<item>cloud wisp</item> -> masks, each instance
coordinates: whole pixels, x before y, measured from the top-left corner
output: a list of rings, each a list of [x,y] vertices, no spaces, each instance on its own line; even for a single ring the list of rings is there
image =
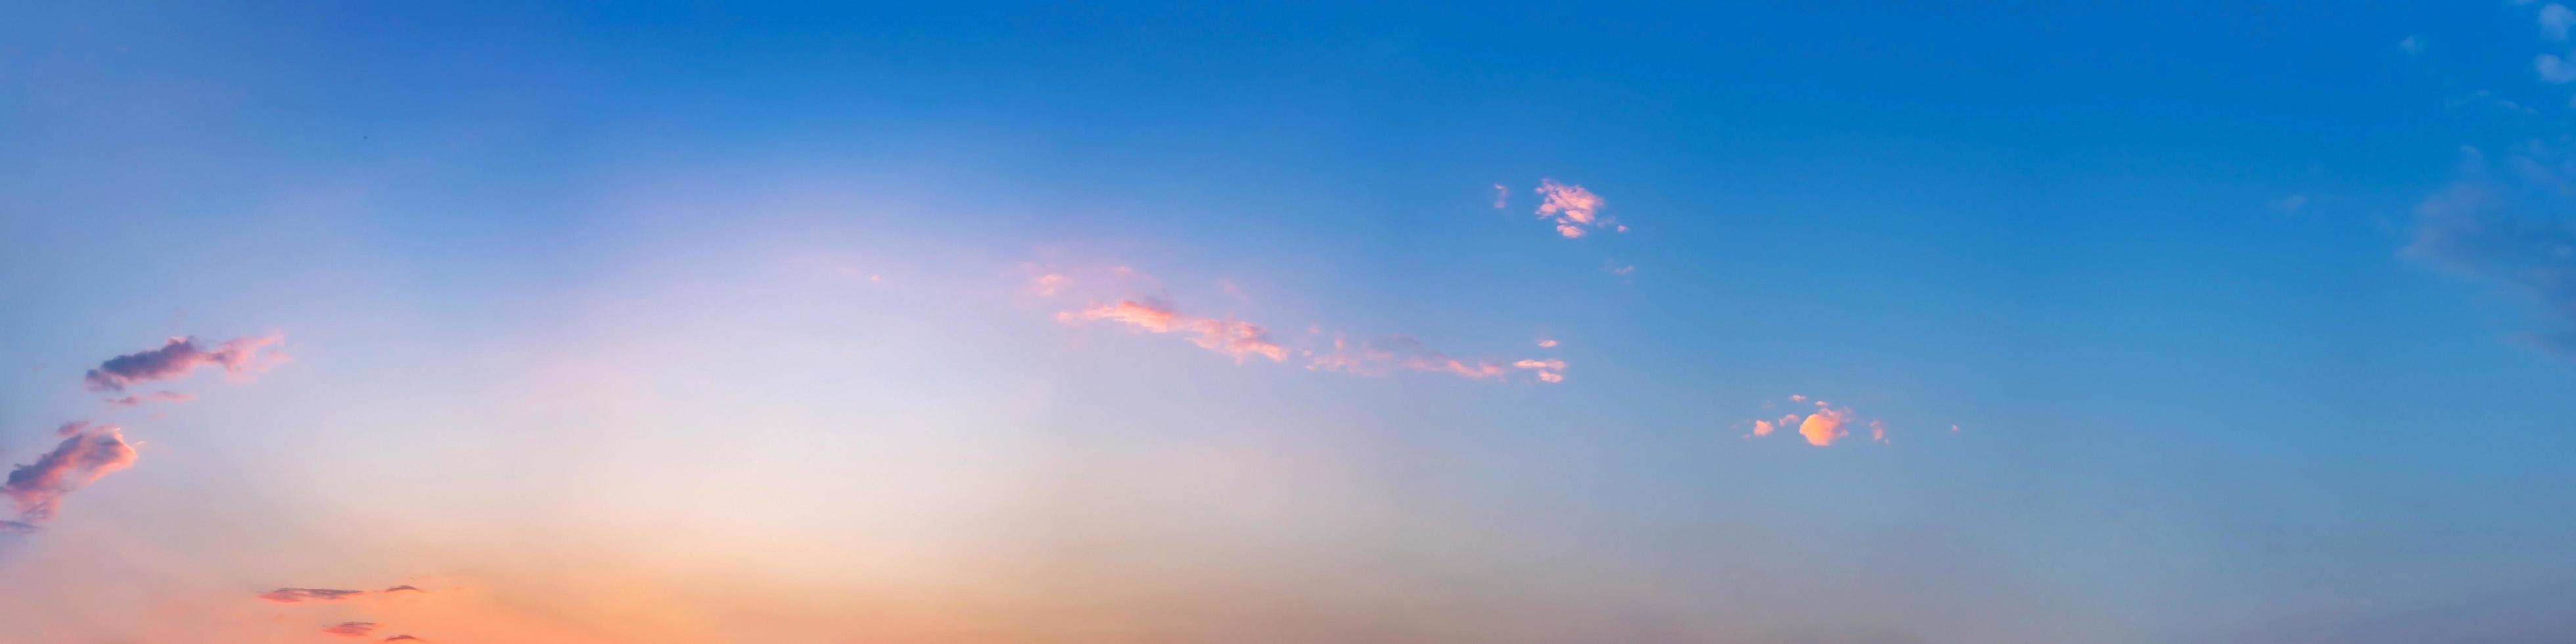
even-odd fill
[[[1538,382],[1555,383],[1564,381],[1564,360],[1466,360],[1434,350],[1412,337],[1398,335],[1358,343],[1336,334],[1329,349],[1292,348],[1272,336],[1267,327],[1246,320],[1187,314],[1166,300],[1150,297],[1126,297],[1107,304],[1094,304],[1055,313],[1056,320],[1069,324],[1099,321],[1120,323],[1146,333],[1186,335],[1197,346],[1233,357],[1240,364],[1264,357],[1272,362],[1289,362],[1293,353],[1309,370],[1378,376],[1404,371],[1444,373],[1474,380],[1507,380],[1515,370],[1527,370]],[[1060,293],[1072,280],[1052,279],[1062,273],[1048,272],[1032,281],[1032,291],[1046,296]],[[1153,279],[1124,266],[1118,269],[1121,279],[1149,281]],[[1321,324],[1311,324],[1306,334],[1319,339],[1326,334]],[[1543,340],[1540,347],[1554,346],[1554,340]]]
[[[314,602],[335,602],[376,595],[427,592],[409,585],[399,585],[376,591],[310,588],[280,588],[258,595],[260,599],[276,603],[288,604]]]
[[[1265,327],[1239,320],[1198,317],[1181,314],[1168,305],[1152,301],[1123,300],[1114,304],[1093,306],[1085,309],[1058,313],[1058,319],[1064,321],[1106,320],[1124,323],[1152,333],[1185,333],[1193,335],[1192,342],[1202,347],[1232,356],[1240,363],[1254,356],[1265,357],[1275,362],[1286,361],[1289,350],[1270,339]]]
[[[184,393],[168,391],[158,391],[107,399],[110,406],[133,407],[156,402],[186,402],[194,399],[193,395]]]
[[[372,634],[379,625],[374,622],[366,622],[352,621],[339,623],[322,629],[322,633],[344,637],[362,637]]]
[[[31,462],[12,469],[0,487],[0,495],[8,496],[18,516],[16,523],[32,526],[53,518],[63,497],[135,462],[136,452],[123,438],[120,427],[109,425],[85,425],[76,429],[53,449]]]
[[[144,382],[185,378],[202,366],[220,366],[228,375],[238,378],[247,377],[286,359],[286,355],[273,352],[263,356],[260,350],[282,342],[282,336],[274,335],[237,338],[223,342],[212,349],[203,349],[193,337],[174,337],[158,348],[110,358],[83,376],[87,387],[90,391],[121,392],[129,385]]]

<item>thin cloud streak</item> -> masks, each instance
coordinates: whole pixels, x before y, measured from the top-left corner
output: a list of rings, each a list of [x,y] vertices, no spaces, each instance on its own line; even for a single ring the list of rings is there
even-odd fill
[[[1125,323],[1153,333],[1190,333],[1196,336],[1192,341],[1202,347],[1232,356],[1240,363],[1254,356],[1266,357],[1275,362],[1285,361],[1288,353],[1286,348],[1272,341],[1264,327],[1239,320],[1205,318],[1183,315],[1168,306],[1159,303],[1123,300],[1115,304],[1059,313],[1058,318],[1063,321],[1092,320],[1107,320]]]
[[[343,622],[322,629],[322,633],[345,637],[363,637],[371,634],[379,626],[375,622]]]
[[[273,334],[268,336],[237,338],[223,342],[211,350],[202,349],[192,337],[174,337],[158,348],[110,358],[84,375],[86,386],[90,391],[122,392],[126,386],[142,382],[184,378],[203,366],[219,366],[229,375],[237,378],[246,377],[286,359],[283,354],[260,355],[259,350],[282,342],[282,336]]]

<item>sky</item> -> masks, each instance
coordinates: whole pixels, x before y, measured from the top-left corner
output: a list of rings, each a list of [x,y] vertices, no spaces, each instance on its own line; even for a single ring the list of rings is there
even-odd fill
[[[2576,467],[2576,101],[2576,10],[2548,2],[1454,4],[571,3],[0,3],[0,497],[0,642],[983,642],[2530,643],[2576,640]]]

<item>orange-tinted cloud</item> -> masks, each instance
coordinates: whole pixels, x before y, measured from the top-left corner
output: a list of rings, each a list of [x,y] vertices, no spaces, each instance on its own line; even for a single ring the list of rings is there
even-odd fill
[[[259,355],[260,349],[282,342],[282,337],[273,334],[261,337],[244,337],[226,341],[211,350],[201,349],[192,337],[172,337],[160,348],[113,357],[83,375],[87,388],[93,391],[122,391],[127,385],[142,382],[183,378],[202,366],[219,366],[232,376],[243,377],[287,358],[281,354]]]
[[[321,629],[323,633],[345,637],[363,637],[370,634],[377,628],[378,624],[371,622],[344,622]]]
[[[1766,436],[1778,430],[1793,429],[1810,445],[1821,447],[1831,446],[1843,438],[1850,436],[1857,426],[1866,426],[1869,431],[1870,440],[1879,443],[1889,443],[1889,428],[1883,420],[1874,418],[1865,419],[1848,407],[1838,407],[1827,401],[1802,395],[1792,395],[1787,398],[1791,403],[1812,404],[1815,409],[1809,413],[1787,413],[1775,419],[1754,419],[1752,437]]]
[[[139,406],[143,404],[154,402],[186,402],[194,399],[193,395],[177,392],[163,391],[107,399],[108,404],[119,406]]]
[[[1815,413],[1809,414],[1799,426],[1799,433],[1813,446],[1829,446],[1837,439],[1848,434],[1842,427],[1849,419],[1848,411],[1829,408],[1821,408]]]
[[[1606,204],[1600,197],[1581,186],[1560,183],[1552,179],[1544,179],[1536,190],[1544,199],[1536,213],[1542,218],[1553,218],[1560,235],[1569,239],[1583,237],[1586,227],[1598,228],[1607,223],[1599,217],[1598,211]]]
[[[9,496],[19,516],[19,522],[32,524],[53,518],[63,496],[133,463],[137,457],[131,446],[124,441],[119,426],[90,426],[79,429],[34,462],[14,468],[0,487],[0,493]]]
[[[1193,342],[1203,347],[1233,356],[1240,362],[1252,356],[1266,357],[1274,361],[1285,361],[1288,352],[1286,348],[1272,341],[1263,327],[1243,321],[1195,317],[1181,314],[1170,307],[1159,303],[1122,300],[1116,304],[1096,306],[1089,309],[1059,313],[1059,320],[1109,320],[1126,323],[1154,333],[1194,333]]]
[[[1552,348],[1558,346],[1559,342],[1552,339],[1541,339],[1536,343],[1538,347],[1545,348]]]

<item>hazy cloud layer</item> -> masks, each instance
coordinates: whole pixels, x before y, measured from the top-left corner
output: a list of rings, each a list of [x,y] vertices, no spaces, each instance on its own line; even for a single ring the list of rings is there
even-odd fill
[[[149,403],[158,402],[186,402],[194,399],[193,395],[184,393],[167,391],[160,391],[107,399],[108,404],[118,406],[138,406]]]

